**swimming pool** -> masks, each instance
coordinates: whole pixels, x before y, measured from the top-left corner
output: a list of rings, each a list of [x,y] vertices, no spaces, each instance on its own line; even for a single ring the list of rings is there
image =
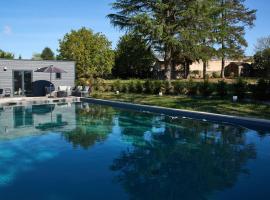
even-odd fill
[[[241,127],[183,118],[172,117],[158,114],[132,111],[105,106],[84,103],[62,104],[32,105],[0,108],[0,199],[6,200],[25,199],[29,200],[44,199],[55,199],[60,200],[83,199],[270,199],[270,192],[268,188],[270,182],[270,132],[257,131]]]

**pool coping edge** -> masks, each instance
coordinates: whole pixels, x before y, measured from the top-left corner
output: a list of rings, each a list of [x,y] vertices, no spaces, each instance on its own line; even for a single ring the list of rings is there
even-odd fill
[[[269,131],[270,129],[270,120],[257,118],[243,117],[230,115],[226,115],[206,112],[186,110],[182,109],[169,108],[165,107],[148,105],[138,104],[131,103],[127,102],[108,100],[82,97],[80,102],[84,102],[97,104],[110,106],[125,109],[148,112],[163,114],[171,116],[178,116],[197,119],[200,120],[204,120],[208,121],[226,123],[235,125],[239,125],[252,129],[259,129],[263,131]]]

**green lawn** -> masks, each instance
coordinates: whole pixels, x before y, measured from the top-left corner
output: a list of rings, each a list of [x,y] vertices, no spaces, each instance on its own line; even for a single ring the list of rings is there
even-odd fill
[[[229,100],[213,99],[196,97],[196,98],[185,96],[163,96],[161,97],[156,95],[134,94],[121,94],[117,95],[111,92],[104,93],[93,93],[91,97],[97,98],[130,102],[141,104],[152,105],[189,110],[202,111],[221,114],[225,114],[241,116],[261,118],[270,119],[270,105],[259,103],[243,103],[245,102],[238,103],[234,103]]]

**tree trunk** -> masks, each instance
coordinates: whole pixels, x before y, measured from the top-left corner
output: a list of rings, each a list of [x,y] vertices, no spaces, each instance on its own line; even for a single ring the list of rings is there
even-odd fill
[[[203,61],[203,79],[206,79],[207,63],[206,61]]]
[[[221,69],[221,76],[220,74],[221,78],[224,78],[224,74],[225,64],[225,59],[223,55],[222,59],[222,63],[221,66],[222,64]]]
[[[190,66],[189,62],[185,62],[185,77],[183,78],[187,79],[189,75],[190,67]]]
[[[172,52],[170,48],[167,48],[165,51],[165,59],[164,57],[165,71],[164,76],[165,80],[171,81],[169,80],[171,80],[172,64]]]

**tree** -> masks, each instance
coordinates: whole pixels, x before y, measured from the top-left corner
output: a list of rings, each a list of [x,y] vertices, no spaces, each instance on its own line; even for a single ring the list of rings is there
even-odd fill
[[[269,49],[270,47],[270,34],[269,36],[260,38],[257,40],[257,44],[255,46],[255,51],[258,52],[264,51],[265,49]]]
[[[20,61],[22,58],[22,56],[20,54],[18,58]]]
[[[111,48],[111,44],[105,36],[99,33],[93,33],[93,31],[84,27],[78,30],[73,30],[65,35],[63,39],[59,41],[59,52],[58,59],[68,60],[72,60],[76,61],[76,72],[77,78],[103,77],[111,73],[111,69],[114,63],[114,53]]]
[[[262,51],[257,52],[254,56],[253,71],[254,69],[253,75],[256,76],[268,78],[270,78],[270,48],[269,48]]]
[[[148,78],[150,71],[150,69],[153,64],[155,60],[153,53],[149,47],[148,49],[146,42],[143,40],[138,36],[131,34],[127,34],[120,38],[120,40],[118,43],[115,54],[115,65],[112,70],[113,74],[115,77],[126,78]]]
[[[32,58],[32,60],[42,60],[41,55],[40,53],[33,53]]]
[[[48,47],[45,47],[42,52],[41,55],[40,55],[43,60],[54,60],[55,59],[53,51]]]
[[[6,52],[0,49],[0,58],[9,59],[14,59],[14,54],[10,53],[11,52]]]
[[[117,158],[115,158],[110,168],[115,172],[116,176],[115,180],[121,184],[131,199],[153,199],[157,200],[162,199],[208,199],[218,191],[222,191],[233,187],[237,182],[239,176],[249,171],[246,165],[249,160],[256,158],[256,149],[254,145],[249,143],[247,139],[245,129],[236,127],[221,125],[217,126],[209,123],[202,123],[197,121],[179,120],[176,121],[164,118],[142,115],[132,115],[132,113],[120,112],[118,115],[118,121],[122,132],[123,138],[132,146],[122,151]],[[140,126],[138,127],[135,122],[140,122]],[[220,135],[214,134],[218,132]],[[152,131],[157,130],[158,132]]]
[[[216,28],[216,32],[218,33],[217,42],[219,46],[218,50],[219,56],[222,60],[221,73],[221,77],[224,78],[225,60],[227,58],[238,58],[243,56],[243,47],[247,47],[247,42],[244,37],[245,33],[245,27],[252,27],[256,18],[256,10],[250,9],[245,6],[245,0],[217,0],[217,4],[219,4],[219,11],[218,20]]]
[[[178,61],[174,61],[174,56],[181,58],[181,62],[185,64],[186,68],[188,69],[190,64],[195,60],[199,58],[197,46],[203,30],[199,30],[196,26],[205,20],[203,12],[205,0],[176,0],[165,0],[161,1],[147,0],[116,0],[112,7],[118,12],[108,15],[113,25],[126,30],[135,32],[143,37],[154,50],[164,56],[165,75],[165,79],[170,80],[174,62],[178,64]]]

